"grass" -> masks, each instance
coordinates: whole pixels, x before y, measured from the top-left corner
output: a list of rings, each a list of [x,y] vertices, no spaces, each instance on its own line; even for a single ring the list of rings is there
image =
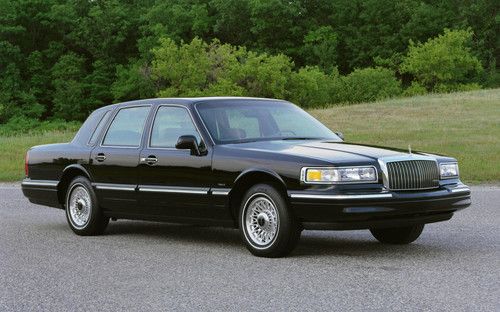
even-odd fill
[[[24,159],[26,151],[32,146],[36,145],[71,141],[75,133],[71,131],[51,131],[49,132],[34,134],[24,134],[12,136],[0,136],[0,181],[20,181],[24,176]]]
[[[459,93],[430,95],[388,100],[379,102],[336,107],[325,109],[310,110],[310,113],[316,117],[334,131],[340,131],[344,134],[346,141],[401,148],[407,149],[410,143],[412,149],[451,156],[458,159],[462,179],[468,183],[498,183],[500,179],[500,89],[485,90]]]
[[[407,148],[411,143],[412,149],[447,155],[457,158],[459,161],[462,179],[469,183],[500,183],[500,89],[478,91],[448,94],[430,95],[390,100],[378,102],[335,107],[309,111],[315,116],[333,130],[343,132],[347,141],[392,147]],[[0,136],[0,181],[19,181],[24,176],[24,154],[29,147],[35,145],[70,141],[74,134],[74,131],[51,131],[40,134],[24,134],[12,136]]]

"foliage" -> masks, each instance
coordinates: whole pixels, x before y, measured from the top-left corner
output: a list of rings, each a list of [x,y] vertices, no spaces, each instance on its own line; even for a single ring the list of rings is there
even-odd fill
[[[54,117],[69,120],[82,120],[93,109],[114,102],[155,96],[200,95],[243,95],[276,97],[293,99],[308,106],[373,98],[373,88],[370,96],[351,95],[349,91],[360,92],[353,85],[345,89],[345,84],[357,76],[347,78],[357,68],[385,67],[400,79],[403,86],[411,86],[413,80],[433,91],[461,89],[472,83],[493,87],[500,85],[496,66],[498,55],[498,8],[494,0],[460,1],[320,0],[164,0],[93,0],[0,0],[0,124],[20,115],[30,119],[46,120]],[[449,60],[438,64],[421,64],[427,56]],[[444,55],[437,47],[451,45],[453,57]],[[437,37],[446,28],[456,30]]]
[[[213,95],[212,91],[219,95],[240,95],[284,98],[286,92],[285,87],[293,65],[289,59],[283,55],[270,56],[264,53],[260,54],[248,51],[244,48],[238,48],[215,40],[208,44],[197,38],[193,39],[190,43],[182,43],[178,46],[172,39],[164,38],[160,40],[160,47],[153,49],[152,75],[153,79],[159,87],[158,95],[164,97]]]
[[[412,96],[423,95],[427,93],[427,89],[419,83],[415,81],[414,81],[410,86],[403,91],[403,95],[406,96]]]
[[[396,78],[391,70],[379,67],[375,68],[356,69],[350,74],[344,77],[343,79],[345,86],[345,97],[348,102],[360,102],[373,101],[400,95],[402,91],[400,83]]]
[[[0,136],[14,136],[28,133],[33,134],[38,133],[42,133],[54,131],[77,131],[81,124],[78,122],[68,122],[60,119],[56,119],[44,121],[40,122],[39,120],[22,116],[17,116],[10,119],[7,123],[0,125]]]
[[[482,66],[480,62],[471,52],[469,47],[473,34],[471,30],[458,30],[454,31],[446,29],[443,34],[429,40],[425,43],[415,43],[411,40],[408,54],[401,65],[401,71],[405,73],[409,73],[415,76],[415,79],[429,90],[433,90],[437,84],[452,85],[474,80],[483,71]]]
[[[293,102],[299,105],[307,108],[323,106],[327,104],[344,100],[340,94],[343,85],[337,72],[329,76],[316,67],[304,67],[297,72],[292,74],[288,87],[289,91],[289,99]]]

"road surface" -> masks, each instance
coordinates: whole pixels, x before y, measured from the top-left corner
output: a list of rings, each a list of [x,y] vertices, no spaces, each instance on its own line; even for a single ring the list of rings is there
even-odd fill
[[[2,184],[0,188],[0,311],[165,311],[180,310],[289,311],[320,310],[387,311],[500,311],[500,186],[473,187],[473,206],[456,214],[451,221],[427,225],[422,235],[415,243],[405,246],[388,246],[377,243],[367,231],[326,232],[318,231],[304,231],[297,249],[286,259],[267,259],[254,257],[243,246],[236,230],[132,221],[111,222],[104,237],[79,237],[73,234],[67,225],[63,211],[31,204],[23,197],[18,185]]]

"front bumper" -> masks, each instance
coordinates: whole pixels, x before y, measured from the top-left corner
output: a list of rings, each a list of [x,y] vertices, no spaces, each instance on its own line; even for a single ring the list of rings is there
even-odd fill
[[[328,229],[338,230],[361,229],[405,226],[414,224],[438,222],[450,219],[455,212],[471,205],[471,195],[469,187],[463,184],[458,184],[442,186],[438,189],[407,192],[373,192],[326,193],[322,191],[288,191],[289,199],[296,215],[301,221],[305,229]]]

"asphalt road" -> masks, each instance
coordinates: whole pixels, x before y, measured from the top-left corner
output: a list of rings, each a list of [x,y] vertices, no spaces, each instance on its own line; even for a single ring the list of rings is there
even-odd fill
[[[387,246],[377,243],[367,231],[329,232],[305,231],[297,248],[290,257],[282,259],[266,259],[253,257],[243,246],[236,230],[129,221],[111,222],[104,237],[79,237],[73,234],[67,225],[63,211],[29,204],[16,185],[0,185],[0,311],[164,311],[181,310],[292,311],[296,310],[413,311],[500,311],[500,187],[473,187],[473,206],[457,214],[451,221],[428,225],[419,240],[409,246]]]

